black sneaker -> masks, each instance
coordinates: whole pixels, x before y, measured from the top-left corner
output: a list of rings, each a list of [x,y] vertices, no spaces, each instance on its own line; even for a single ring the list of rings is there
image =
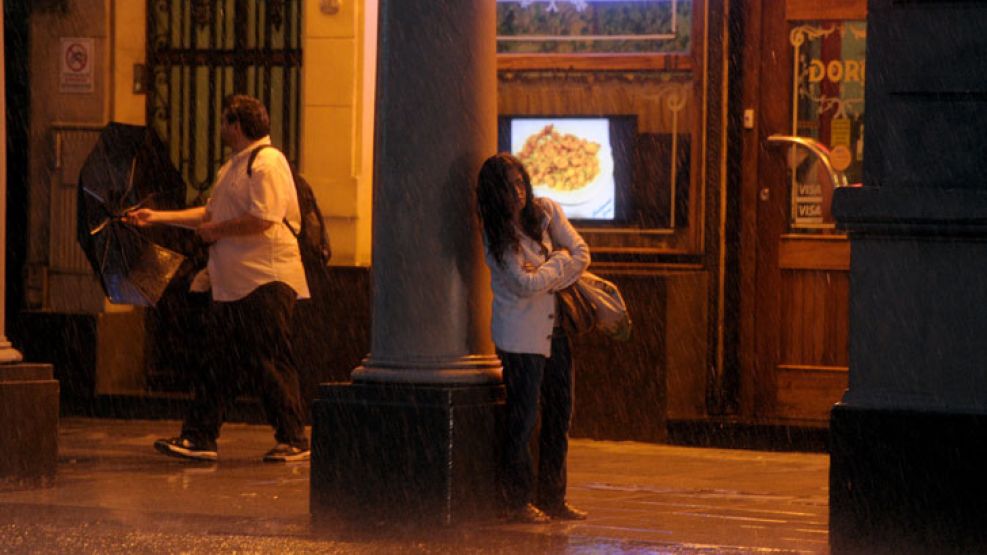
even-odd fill
[[[310,450],[307,448],[304,449],[292,446],[288,444],[279,443],[263,456],[263,461],[275,463],[294,462],[306,461],[310,460]]]
[[[185,437],[176,437],[168,439],[160,439],[154,442],[155,449],[166,455],[193,460],[202,461],[215,461],[219,458],[215,445],[203,445],[197,444]]]

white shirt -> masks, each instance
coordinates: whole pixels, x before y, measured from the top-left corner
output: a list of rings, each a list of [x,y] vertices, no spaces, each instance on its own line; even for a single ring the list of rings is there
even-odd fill
[[[493,305],[492,334],[495,345],[502,351],[517,353],[540,354],[547,357],[551,355],[551,337],[557,316],[555,292],[575,282],[590,263],[590,252],[585,242],[572,226],[557,203],[547,198],[534,199],[546,211],[542,223],[541,246],[518,228],[519,248],[517,252],[504,252],[502,267],[496,260],[485,244],[486,262],[490,268],[494,300]],[[563,248],[569,251],[556,250]]]
[[[296,238],[284,223],[285,217],[295,230],[300,229],[300,211],[290,167],[284,155],[276,148],[266,148],[259,151],[252,164],[252,176],[247,176],[247,163],[251,153],[257,146],[271,143],[268,136],[256,141],[231,157],[219,170],[214,188],[206,206],[207,217],[213,222],[222,222],[248,214],[274,224],[261,233],[226,237],[220,239],[210,246],[208,264],[213,299],[217,301],[233,301],[241,299],[260,286],[272,282],[282,282],[290,286],[300,298],[309,298],[309,292]]]

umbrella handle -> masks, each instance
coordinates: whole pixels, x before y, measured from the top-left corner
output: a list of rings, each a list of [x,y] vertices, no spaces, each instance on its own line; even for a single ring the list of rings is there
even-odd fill
[[[119,211],[117,215],[122,215],[142,207],[141,206],[159,193],[155,192],[150,194],[146,197],[137,203],[129,207],[124,208]]]

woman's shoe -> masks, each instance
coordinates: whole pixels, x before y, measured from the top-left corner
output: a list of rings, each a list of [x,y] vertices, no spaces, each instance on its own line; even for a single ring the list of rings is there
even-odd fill
[[[565,501],[557,505],[543,506],[539,507],[543,513],[556,520],[585,520],[589,516],[587,512],[575,508]]]
[[[551,522],[549,516],[529,502],[528,504],[517,508],[508,510],[506,517],[508,522],[516,522],[534,524],[541,524]]]

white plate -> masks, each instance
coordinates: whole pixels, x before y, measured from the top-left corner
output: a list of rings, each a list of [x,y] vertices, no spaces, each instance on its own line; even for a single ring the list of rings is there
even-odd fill
[[[591,202],[595,200],[600,203],[604,202],[613,195],[612,185],[613,179],[613,162],[608,145],[601,145],[598,155],[600,163],[600,170],[595,179],[583,187],[575,190],[562,191],[545,186],[532,183],[532,188],[535,195],[550,198],[562,205],[572,206]]]

